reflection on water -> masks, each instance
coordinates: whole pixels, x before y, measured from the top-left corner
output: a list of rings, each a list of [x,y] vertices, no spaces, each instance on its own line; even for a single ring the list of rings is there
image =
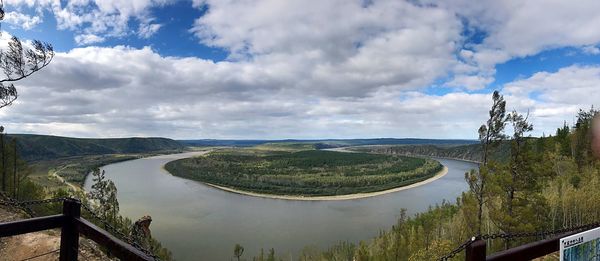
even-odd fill
[[[157,238],[174,253],[175,258],[179,260],[228,260],[232,257],[234,244],[238,243],[245,247],[244,257],[249,259],[263,249],[275,248],[277,254],[295,257],[302,248],[309,245],[325,248],[340,241],[357,242],[375,237],[380,229],[389,229],[396,221],[402,208],[406,208],[409,214],[424,211],[430,206],[445,200],[454,201],[467,186],[463,178],[466,171],[477,166],[473,163],[444,159],[438,159],[441,163],[449,168],[448,174],[437,181],[415,188],[370,198],[341,201],[294,201],[253,197],[226,192],[192,181],[172,176],[162,168],[164,164],[175,159],[193,156],[194,152],[172,155],[166,155],[112,164],[105,167],[107,177],[115,182],[122,214],[134,220],[146,214],[152,215],[153,221],[151,227],[152,235]],[[91,178],[86,179],[86,190],[90,187]]]

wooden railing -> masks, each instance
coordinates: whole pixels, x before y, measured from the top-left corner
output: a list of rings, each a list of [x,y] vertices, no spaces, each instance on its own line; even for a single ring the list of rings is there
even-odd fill
[[[582,232],[578,231],[576,232],[570,232],[550,238],[530,243],[498,252],[488,256],[486,253],[486,240],[482,239],[477,239],[466,247],[466,261],[480,261],[489,260],[498,261],[502,260],[513,261],[530,260],[548,255],[549,254],[559,251],[560,243],[561,238]]]
[[[123,260],[145,260],[143,261],[155,260],[154,258],[141,251],[129,244],[115,237],[109,233],[81,217],[81,204],[79,200],[67,198],[63,202],[63,209],[62,214],[40,217],[17,221],[4,223],[0,223],[0,237],[4,237],[17,235],[57,228],[61,228],[60,253],[60,261],[70,261],[78,259],[79,241],[80,234],[83,235],[110,250],[111,255]]]

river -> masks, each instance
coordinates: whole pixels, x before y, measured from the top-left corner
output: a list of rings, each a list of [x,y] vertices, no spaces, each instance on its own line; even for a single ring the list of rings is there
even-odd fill
[[[135,220],[146,214],[151,215],[153,220],[151,227],[152,235],[172,251],[176,260],[232,260],[234,244],[239,243],[245,248],[243,258],[250,259],[264,249],[274,248],[277,255],[295,260],[299,252],[306,246],[315,246],[325,249],[340,241],[358,242],[372,238],[382,229],[388,230],[396,221],[402,208],[406,208],[409,215],[426,210],[430,206],[440,203],[444,200],[453,202],[467,187],[463,174],[478,165],[469,162],[446,159],[437,159],[449,169],[448,174],[433,182],[414,188],[369,198],[338,201],[297,201],[246,196],[224,191],[193,181],[172,176],[162,168],[168,161],[194,156],[200,152],[185,153],[152,157],[111,164],[103,167],[108,178],[114,181],[117,187],[121,214]],[[91,185],[91,175],[84,184],[87,191]]]

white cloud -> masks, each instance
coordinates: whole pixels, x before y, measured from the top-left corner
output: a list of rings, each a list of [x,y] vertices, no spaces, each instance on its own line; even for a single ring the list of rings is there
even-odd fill
[[[476,1],[453,0],[433,5],[391,0],[369,2],[342,0],[311,2],[296,0],[218,1],[193,1],[192,6],[207,8],[207,13],[196,20],[191,30],[201,43],[230,51],[230,58],[219,62],[191,57],[164,57],[149,48],[136,49],[120,46],[110,48],[85,47],[58,54],[52,64],[19,86],[21,96],[15,105],[0,111],[0,119],[15,132],[21,131],[83,136],[122,136],[143,135],[182,138],[293,138],[410,137],[475,138],[477,127],[484,121],[491,102],[489,93],[468,93],[488,85],[494,80],[495,65],[516,57],[529,56],[551,48],[571,46],[593,53],[600,40],[597,26],[598,14],[587,9],[595,9],[596,1],[584,7],[578,2],[566,7],[564,2]],[[574,115],[578,108],[586,108],[599,100],[600,67],[575,65],[553,72],[539,72],[530,77],[506,84],[503,89],[510,107],[522,112],[531,111],[537,133],[548,133]],[[89,45],[132,32],[140,37],[150,37],[161,27],[148,15],[148,9],[166,1],[102,1],[91,11],[85,8],[91,1],[79,0],[64,4],[59,1],[49,1],[42,4],[51,7],[58,19],[60,28],[77,31],[77,44]],[[486,34],[480,43],[465,42],[463,19]],[[451,93],[442,95],[424,94],[422,90],[447,77],[445,86],[456,87]],[[139,21],[138,31],[128,29],[130,18]]]
[[[149,48],[135,49],[124,47],[107,48],[88,47],[75,49],[67,53],[58,53],[51,65],[18,85],[21,96],[15,105],[0,111],[0,120],[13,132],[31,132],[83,136],[129,136],[133,135],[168,136],[179,138],[288,138],[413,136],[418,137],[471,137],[471,131],[480,123],[473,120],[484,118],[489,96],[478,94],[449,94],[440,97],[396,90],[379,91],[369,96],[352,98],[321,95],[319,91],[291,85],[279,85],[288,82],[287,75],[276,72],[251,69],[248,63],[215,62],[194,58],[162,57]],[[461,115],[449,117],[459,111]],[[464,108],[464,104],[470,104],[469,108]]]
[[[94,34],[83,34],[81,35],[76,35],[74,39],[77,45],[88,45],[102,42],[106,39],[105,38]]]
[[[151,20],[150,8],[163,6],[175,1],[173,0],[73,0],[69,1],[47,0],[16,0],[6,4],[18,8],[23,6],[34,7],[41,13],[46,9],[55,15],[58,30],[70,30],[74,31],[79,35],[86,35],[90,36],[95,35],[102,38],[115,37],[122,37],[130,34],[130,23],[135,20],[144,28],[138,32],[140,37],[148,37],[157,31],[161,26],[144,22]],[[79,40],[88,39],[79,37]],[[79,45],[81,41],[77,41]]]
[[[37,16],[32,16],[25,14],[17,12],[11,11],[12,12],[7,12],[5,15],[4,21],[9,24],[13,26],[21,27],[25,30],[29,30],[33,28],[42,22],[42,21],[41,17]]]
[[[582,50],[585,54],[596,55],[600,54],[600,48],[599,48],[595,46],[587,45],[589,46],[584,46],[581,48]]]
[[[546,72],[539,72],[526,79],[515,81],[505,85],[504,91],[509,94],[523,97],[534,96],[533,98],[541,102],[557,105],[579,105],[587,107],[600,101],[600,66],[586,66],[575,65],[563,68],[554,73]]]
[[[484,0],[480,1],[460,0],[437,1],[423,0],[426,4],[431,4],[455,13],[466,21],[465,25],[472,30],[480,32],[481,43],[466,42],[465,48],[472,50],[472,55],[464,58],[468,64],[478,66],[479,74],[488,77],[493,77],[495,73],[495,66],[517,57],[524,57],[534,55],[543,51],[563,47],[584,47],[600,43],[600,31],[596,29],[600,24],[600,1],[592,0],[565,1],[559,0],[532,0],[528,1],[514,0]]]
[[[488,76],[474,75],[470,75],[458,74],[451,80],[444,84],[450,87],[457,87],[464,88],[468,90],[478,90],[483,89],[494,80],[492,77]]]
[[[140,24],[140,25],[138,29],[138,35],[142,38],[146,39],[149,38],[155,34],[162,26],[162,24],[149,23],[147,24]]]
[[[259,70],[249,62],[214,62],[197,58],[163,57],[149,48],[137,49],[122,47],[106,48],[86,47],[58,54],[51,65],[19,85],[20,97],[16,104],[0,111],[0,121],[13,132],[31,132],[94,137],[119,136],[168,136],[176,138],[313,138],[400,137],[475,138],[477,127],[485,120],[491,101],[490,93],[476,94],[457,92],[442,95],[429,95],[418,92],[383,88],[367,96],[347,97],[323,95],[319,87],[310,88],[294,85],[302,76],[267,68]],[[570,120],[578,108],[586,108],[600,100],[600,95],[596,90],[600,83],[600,67],[570,66],[553,73],[539,73],[529,78],[506,84],[502,91],[506,96],[509,110],[516,109],[523,113],[530,109],[537,134],[553,132],[565,120]]]
[[[509,107],[525,112],[530,109],[536,132],[540,136],[544,131],[546,134],[554,133],[554,129],[558,127],[565,121],[572,123],[573,118],[579,109],[589,109],[591,105],[597,108],[600,104],[600,94],[599,90],[600,82],[600,66],[586,66],[574,65],[562,68],[556,72],[539,72],[526,79],[518,80],[505,84],[503,91],[507,96],[508,101],[514,103]]]
[[[365,7],[360,1],[322,1],[317,4],[310,4],[305,1],[283,1],[266,0],[262,1],[204,1],[208,9],[207,13],[196,21],[192,31],[204,44],[227,49],[231,52],[230,61],[252,61],[254,66],[271,70],[289,69],[291,73],[298,75],[297,87],[318,88],[327,95],[342,96],[363,96],[384,89],[399,89],[408,90],[425,87],[438,78],[445,76],[456,63],[454,55],[461,39],[461,23],[452,13],[439,8],[417,6],[411,3],[400,1],[377,1]]]

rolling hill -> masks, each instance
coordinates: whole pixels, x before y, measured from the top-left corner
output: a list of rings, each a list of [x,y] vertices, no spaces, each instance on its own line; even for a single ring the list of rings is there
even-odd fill
[[[34,161],[61,158],[74,156],[129,153],[142,153],[175,150],[181,150],[185,147],[180,143],[174,140],[166,138],[107,138],[99,139],[77,138],[43,135],[18,134],[8,135],[8,139],[17,138],[17,149],[22,158],[28,161]]]

